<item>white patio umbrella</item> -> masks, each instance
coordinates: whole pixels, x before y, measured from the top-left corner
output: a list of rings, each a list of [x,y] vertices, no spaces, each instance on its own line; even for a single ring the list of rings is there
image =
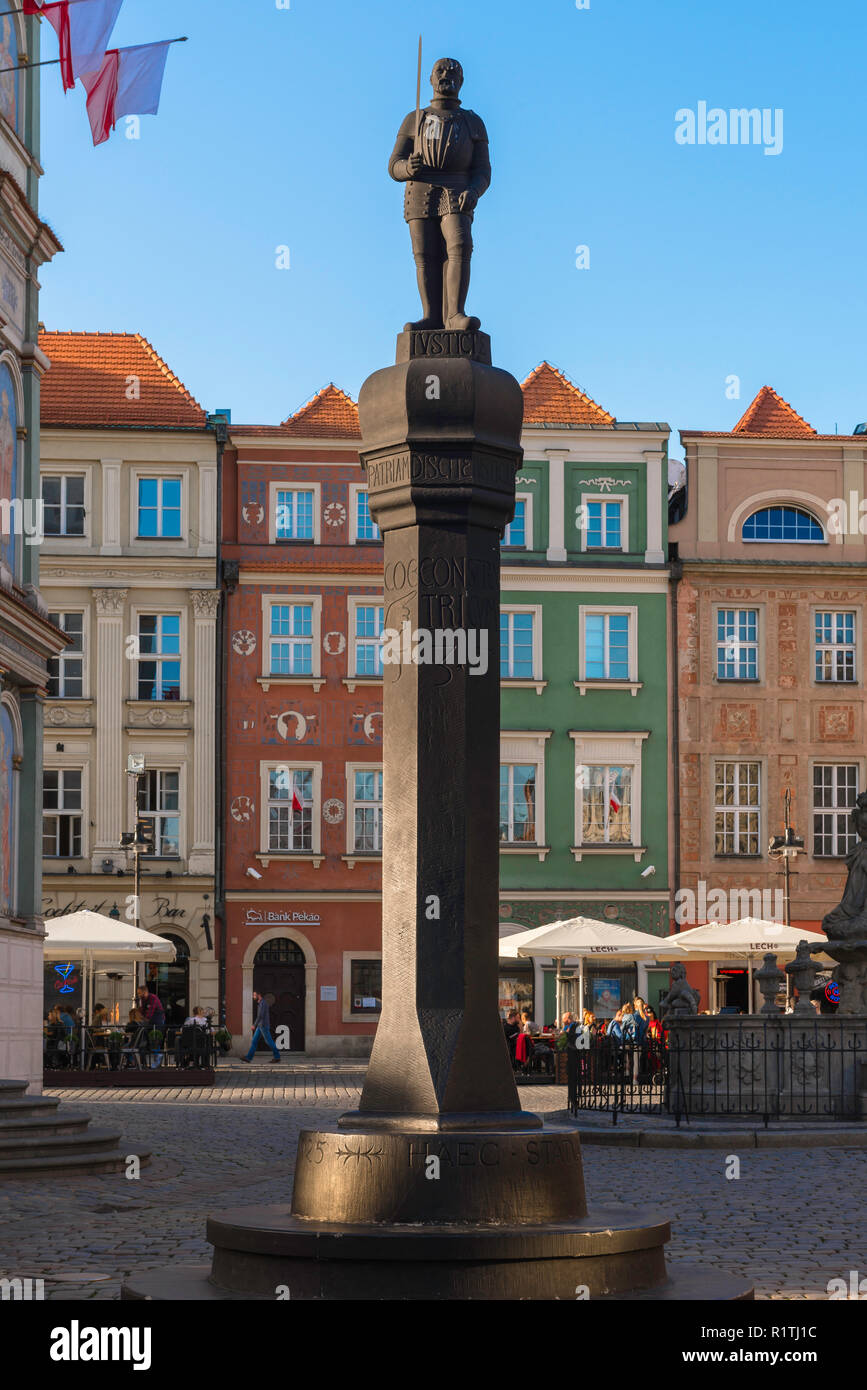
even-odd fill
[[[46,938],[44,944],[44,958],[49,961],[82,961],[83,988],[82,1005],[86,1019],[88,999],[88,967],[91,977],[91,993],[94,960],[109,961],[125,961],[154,958],[169,961],[174,960],[176,952],[171,942],[122,920],[85,909],[78,912],[46,920]]]
[[[731,923],[712,922],[679,933],[669,939],[679,947],[687,959],[709,961],[721,958],[747,960],[750,1009],[753,1005],[753,962],[770,952],[793,960],[800,940],[807,939],[812,944],[827,943],[827,937],[822,934],[766,920],[747,917]],[[831,958],[823,953],[817,953],[821,960],[832,963]]]
[[[545,925],[501,940],[499,946],[500,956],[507,958],[543,957],[555,959],[557,966],[557,1016],[560,1017],[562,962],[567,959],[577,959],[579,964],[579,997],[583,1005],[585,959],[637,960],[650,957],[666,959],[673,957],[680,958],[682,953],[670,944],[675,938],[656,936],[617,924],[579,916]]]

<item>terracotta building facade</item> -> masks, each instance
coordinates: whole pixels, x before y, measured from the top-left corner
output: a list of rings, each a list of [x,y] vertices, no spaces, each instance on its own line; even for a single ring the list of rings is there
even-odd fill
[[[855,844],[849,814],[856,795],[867,787],[864,748],[864,609],[867,596],[867,542],[859,527],[859,505],[867,487],[867,438],[863,434],[821,436],[769,387],[764,387],[731,433],[682,432],[688,478],[686,513],[668,531],[673,544],[672,627],[676,637],[676,691],[673,713],[678,792],[673,801],[678,926],[751,916],[818,930],[823,916],[839,899],[846,877],[844,857]],[[708,968],[701,1008],[724,1003],[745,1006],[744,980],[717,962]],[[793,832],[805,842],[793,864],[788,903],[781,862],[768,854],[770,838],[783,832],[788,801]]]

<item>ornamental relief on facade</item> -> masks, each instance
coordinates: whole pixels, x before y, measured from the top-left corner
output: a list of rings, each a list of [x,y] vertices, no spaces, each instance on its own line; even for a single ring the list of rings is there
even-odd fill
[[[249,656],[255,653],[257,645],[257,640],[256,635],[253,631],[246,629],[236,631],[231,638],[232,647],[236,654],[242,656]]]
[[[714,723],[714,738],[720,740],[734,740],[755,739],[758,735],[759,724],[757,707],[753,704],[722,704],[717,707]]]
[[[813,711],[815,731],[814,736],[821,740],[832,740],[851,741],[855,736],[855,709],[850,706],[837,706],[821,705]]]

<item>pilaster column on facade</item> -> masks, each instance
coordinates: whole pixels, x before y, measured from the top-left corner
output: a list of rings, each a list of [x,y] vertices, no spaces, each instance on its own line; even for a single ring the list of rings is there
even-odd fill
[[[22,749],[18,772],[18,814],[17,913],[30,926],[42,927],[41,881],[42,877],[42,826],[43,696],[39,690],[31,687],[20,687],[18,694],[18,704],[21,722]],[[23,769],[27,770],[26,783],[20,774]],[[24,788],[33,788],[35,795],[26,793]]]
[[[568,450],[545,450],[548,461],[548,503],[549,525],[547,556],[548,561],[564,562],[568,559],[565,544],[565,461],[568,456]]]
[[[836,525],[838,533],[829,535],[831,544],[844,547],[842,553],[838,552],[836,558],[855,562],[863,560],[867,530],[867,480],[865,476],[865,463],[867,459],[867,451],[862,444],[854,447],[844,446],[842,450],[842,515]]]
[[[122,554],[121,537],[121,479],[123,459],[102,457],[100,461],[102,500],[102,528],[100,554],[107,555],[118,555]]]
[[[663,514],[662,510],[663,488],[663,479],[662,466],[665,455],[663,450],[643,450],[646,466],[646,539],[645,564],[663,564],[666,558],[663,548]]]
[[[110,858],[116,868],[126,867],[126,857],[119,844],[122,831],[126,782],[123,760],[123,721],[126,669],[124,642],[124,616],[128,590],[116,588],[95,588],[92,592],[97,615],[97,628],[95,648],[96,688],[96,765],[94,785],[95,802],[93,819],[96,826],[91,861],[94,873],[100,870],[104,859]]]
[[[189,873],[214,874],[214,832],[215,798],[214,777],[215,737],[216,624],[220,598],[219,590],[192,590],[191,597],[195,616],[193,656],[194,664],[194,744],[192,842],[189,860]]]
[[[719,469],[718,446],[714,444],[697,444],[695,458],[695,490],[697,494],[698,532],[697,540],[703,546],[702,553],[709,556],[719,554]],[[706,548],[712,546],[717,548],[712,551]]]
[[[198,556],[216,556],[217,467],[213,460],[198,463],[197,467],[199,483],[198,512],[198,526],[199,542],[197,552]]]

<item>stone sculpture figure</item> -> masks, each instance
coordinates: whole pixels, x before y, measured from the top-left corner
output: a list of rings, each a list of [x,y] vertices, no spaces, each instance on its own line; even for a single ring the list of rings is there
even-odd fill
[[[462,108],[459,95],[464,73],[458,60],[444,58],[436,61],[430,78],[434,93],[433,102],[418,113],[412,111],[402,123],[388,168],[392,178],[405,183],[404,216],[409,225],[423,312],[421,320],[406,325],[407,330],[446,329],[463,332],[479,330],[480,320],[466,315],[465,306],[469,286],[472,249],[472,225],[475,206],[490,184],[491,173],[487,132],[479,115]]]
[[[849,873],[841,902],[823,918],[822,928],[828,939],[827,954],[839,963],[833,977],[841,988],[840,1013],[850,1014],[867,1012],[867,793],[860,793],[852,810],[851,817],[860,841],[846,858]]]
[[[700,994],[688,984],[686,977],[686,966],[681,963],[676,963],[671,966],[670,975],[670,989],[660,1002],[660,1008],[663,1019],[667,1017],[678,1018],[697,1015]]]

